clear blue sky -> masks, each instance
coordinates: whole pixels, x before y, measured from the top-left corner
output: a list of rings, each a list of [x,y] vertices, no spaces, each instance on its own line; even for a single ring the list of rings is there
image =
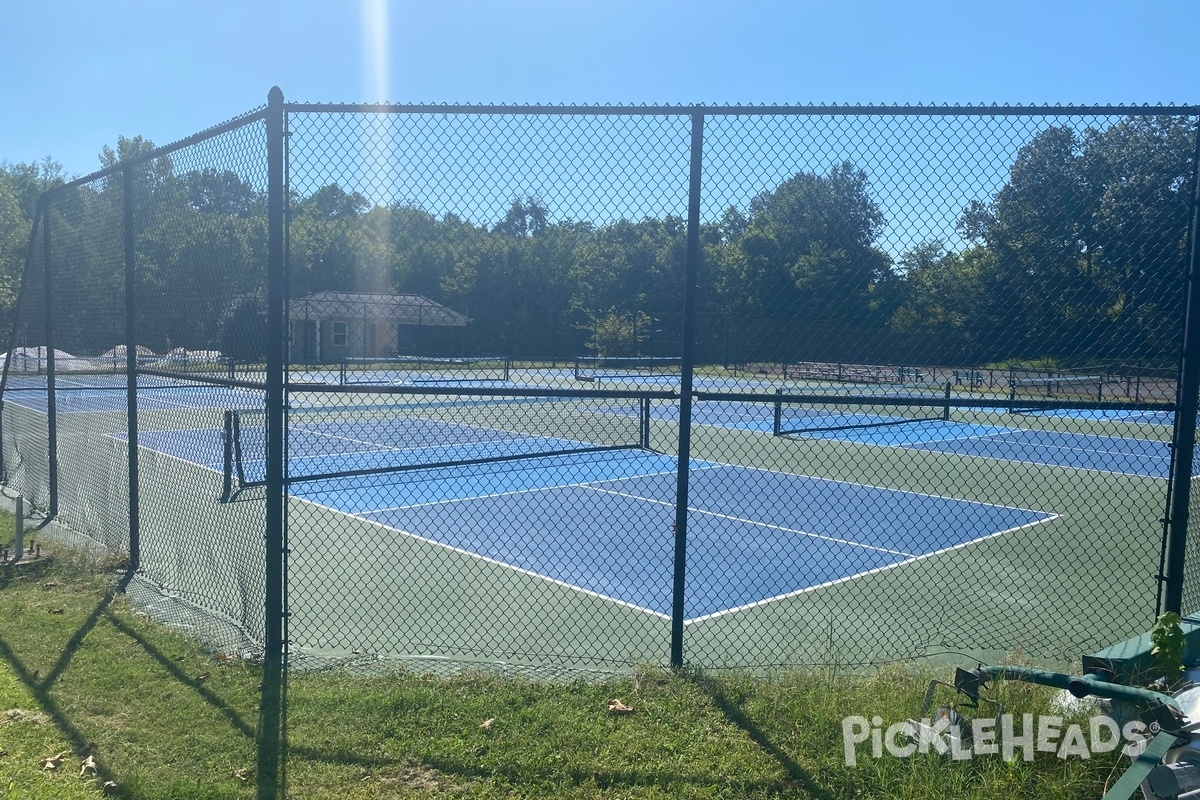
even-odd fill
[[[1020,0],[984,2],[957,0],[485,0],[203,0],[40,0],[6,4],[0,30],[0,161],[23,162],[51,155],[73,175],[98,169],[97,153],[120,136],[142,135],[162,145],[262,104],[270,87],[278,83],[291,101],[336,101],[594,103],[1200,103],[1195,57],[1200,10],[1196,0]]]

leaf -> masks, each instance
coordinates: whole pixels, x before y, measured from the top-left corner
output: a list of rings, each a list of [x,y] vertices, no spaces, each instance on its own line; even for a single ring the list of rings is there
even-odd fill
[[[118,788],[118,784],[114,780],[109,780],[104,783],[101,788],[105,791],[109,792],[113,792]]]
[[[625,704],[619,699],[614,698],[607,701],[606,707],[608,712],[611,714],[630,714],[634,712],[634,708]]]
[[[211,672],[206,672],[196,676],[195,680],[200,683],[204,682],[211,677]]]
[[[233,771],[232,775],[241,782],[245,783],[249,781],[253,771],[249,768],[238,768]]]
[[[55,609],[51,609],[49,613],[53,615],[62,615],[65,613],[65,609],[61,608],[57,608]]]
[[[52,589],[57,587],[59,584],[53,581],[49,581],[42,585],[42,589],[46,591],[52,590]]]
[[[59,768],[65,758],[69,755],[69,751],[64,751],[56,755],[45,759],[43,759],[43,770],[55,770]]]
[[[489,730],[492,726],[494,722],[494,718],[489,718],[480,724],[480,728],[484,730]]]
[[[80,777],[94,777],[97,772],[97,765],[93,756],[89,755],[83,760],[80,771]]]

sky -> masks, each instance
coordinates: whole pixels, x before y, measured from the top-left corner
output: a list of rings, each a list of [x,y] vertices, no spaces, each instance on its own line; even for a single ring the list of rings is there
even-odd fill
[[[1195,0],[996,0],[989,2],[914,0],[791,0],[261,0],[42,0],[6,4],[0,31],[0,162],[30,162],[50,155],[72,176],[97,170],[101,147],[138,134],[162,145],[260,106],[274,84],[292,101],[478,103],[765,104],[849,103],[1194,104],[1200,101],[1193,46],[1200,19]]]

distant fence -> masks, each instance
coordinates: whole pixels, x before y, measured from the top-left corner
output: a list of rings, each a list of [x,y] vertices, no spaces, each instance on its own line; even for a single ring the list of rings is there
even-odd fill
[[[1036,659],[1066,659],[1146,630],[1160,610],[1200,611],[1190,492],[1200,363],[1196,280],[1197,108],[1009,108],[356,106],[286,103],[276,90],[266,108],[50,191],[40,199],[0,389],[0,474],[45,514],[130,557],[131,590],[155,595],[154,611],[233,651],[265,659],[259,782],[275,783],[284,665],[380,668],[451,663],[537,670],[626,669],[637,662],[762,670],[823,663],[864,664],[957,651],[1020,651]]]

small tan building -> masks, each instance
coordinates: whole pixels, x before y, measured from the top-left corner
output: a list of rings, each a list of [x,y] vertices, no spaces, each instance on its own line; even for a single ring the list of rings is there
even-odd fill
[[[416,353],[420,350],[436,352],[450,352],[461,331],[469,321],[466,316],[421,295],[320,291],[306,297],[292,300],[289,305],[289,334],[290,360],[294,363],[337,363],[346,358],[379,358]]]

